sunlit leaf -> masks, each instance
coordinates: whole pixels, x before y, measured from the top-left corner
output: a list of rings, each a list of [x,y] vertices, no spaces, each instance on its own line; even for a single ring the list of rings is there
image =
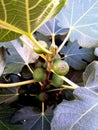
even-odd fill
[[[70,40],[73,41],[78,40],[78,43],[83,47],[93,47],[98,46],[98,12],[97,14],[98,10],[98,0],[68,0],[68,3],[67,4],[61,11],[58,15],[57,18],[59,21],[60,22],[59,25],[64,28],[68,28],[71,29],[72,33],[71,31]]]
[[[1,0],[0,3],[0,41],[7,41],[12,40],[18,38],[21,34],[30,33],[28,34],[35,32],[42,24],[55,15],[56,15],[63,6],[65,4],[66,0],[35,0],[37,1],[24,0],[18,1],[20,0],[12,0],[8,1]]]
[[[98,95],[92,91],[86,88],[79,87],[81,88],[77,88],[74,92],[74,94],[76,98],[75,100],[71,101],[64,100],[61,104],[59,104],[55,110],[53,119],[51,125],[51,129],[54,130],[96,130],[98,127]]]
[[[62,35],[67,33],[68,31],[68,29],[63,28],[59,27],[57,23],[58,23],[57,19],[53,18],[55,19],[52,19],[47,22],[38,29],[37,31],[41,33],[46,36],[58,35]]]
[[[80,47],[78,43],[76,42],[78,41],[72,42],[69,41],[67,45],[63,47],[62,51],[61,49],[61,54],[62,52],[65,56],[65,61],[67,61],[70,66],[77,70],[81,70],[85,68],[89,62],[90,63],[93,59],[94,61],[95,56],[94,55],[94,49],[89,49]]]

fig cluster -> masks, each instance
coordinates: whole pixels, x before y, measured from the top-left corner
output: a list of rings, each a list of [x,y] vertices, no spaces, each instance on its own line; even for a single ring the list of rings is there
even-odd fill
[[[41,87],[43,87],[46,88],[44,89],[42,88],[42,92],[37,96],[38,100],[42,101],[42,102],[46,100],[47,100],[48,96],[49,95],[47,95],[45,90],[46,89],[48,88],[51,89],[51,85],[53,87],[61,87],[64,83],[64,79],[63,81],[62,76],[65,76],[69,71],[69,66],[67,62],[63,60],[61,60],[61,56],[58,54],[55,55],[55,52],[53,56],[45,54],[45,52],[37,46],[35,45],[33,49],[34,49],[35,52],[39,54],[43,54],[47,55],[46,58],[48,59],[46,63],[45,61],[42,66],[35,68],[35,70],[33,72],[33,76],[34,80],[38,81],[36,82],[41,82]],[[47,43],[43,41],[39,41],[39,43],[43,48],[48,49],[48,47]],[[54,72],[53,74],[51,71],[52,69]]]

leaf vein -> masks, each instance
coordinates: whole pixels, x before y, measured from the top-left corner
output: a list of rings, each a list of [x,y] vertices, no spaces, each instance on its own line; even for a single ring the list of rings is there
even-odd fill
[[[1,0],[2,5],[4,10],[4,13],[5,17],[4,15],[5,19],[4,21],[7,21],[7,11],[5,5],[4,0]]]
[[[98,103],[97,103],[89,109],[83,114],[82,113],[82,117],[81,115],[80,118],[76,120],[74,124],[71,126],[70,130],[72,130],[75,125],[87,114],[92,110],[98,105]]]

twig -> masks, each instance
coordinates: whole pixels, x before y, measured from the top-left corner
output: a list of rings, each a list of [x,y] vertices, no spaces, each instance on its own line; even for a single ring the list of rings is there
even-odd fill
[[[6,84],[0,83],[0,88],[6,88],[17,87],[28,84],[36,82],[35,80],[26,80],[28,81],[24,81],[15,83],[4,83]]]

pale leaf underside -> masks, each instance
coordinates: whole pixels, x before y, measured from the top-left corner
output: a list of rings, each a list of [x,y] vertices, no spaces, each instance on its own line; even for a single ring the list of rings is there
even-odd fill
[[[97,124],[98,120],[98,95],[94,92],[89,89],[81,87],[77,89],[74,92],[74,93],[76,97],[77,98],[73,101],[64,101],[59,105],[57,107],[54,113],[54,115],[51,126],[52,128],[52,130],[97,130],[98,128],[98,122]]]
[[[71,29],[72,32],[70,36],[71,41],[78,40],[78,44],[79,42],[80,46],[85,47],[93,47],[98,46],[98,0],[69,0],[67,4],[61,11],[57,17],[57,18],[59,21],[60,22],[59,25],[65,28],[67,28]]]

